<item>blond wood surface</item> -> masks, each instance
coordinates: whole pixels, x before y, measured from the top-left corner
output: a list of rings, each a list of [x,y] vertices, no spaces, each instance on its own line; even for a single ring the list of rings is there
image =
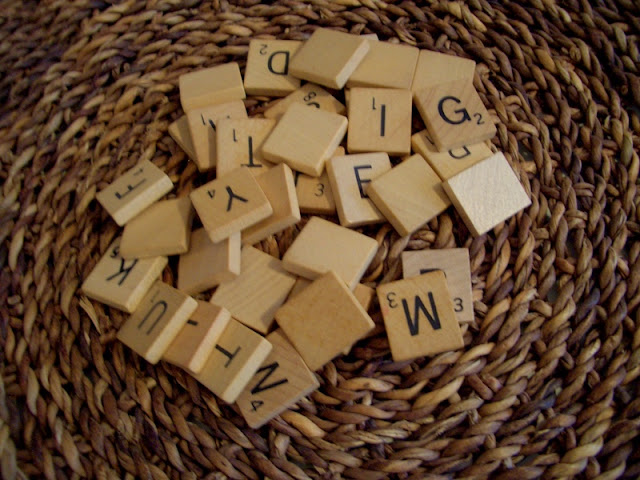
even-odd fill
[[[243,246],[242,255],[241,273],[237,278],[219,286],[211,298],[210,302],[224,307],[229,310],[234,318],[257,331],[264,334],[268,333],[273,323],[274,313],[286,299],[296,280],[294,276],[284,270],[281,261],[268,254],[249,246]]]
[[[365,311],[368,311],[376,291],[368,286],[361,283],[358,283],[353,290],[353,293],[356,299],[361,305]],[[294,286],[289,294],[288,299],[291,299],[300,293],[313,282],[312,281],[302,277],[298,277]]]
[[[405,89],[411,89],[420,49],[408,45],[380,42],[376,40],[369,40],[369,51],[348,79],[346,86],[350,88],[355,87],[375,87]]]
[[[131,313],[137,308],[147,291],[160,275],[169,260],[163,256],[144,259],[126,260],[119,253],[121,237],[117,237],[82,284],[82,292],[89,297],[112,307]]]
[[[136,310],[122,326],[117,334],[117,338],[153,365],[158,362],[171,343],[186,323],[197,307],[197,301],[158,279],[151,287]]]
[[[458,80],[463,80],[472,83],[475,71],[475,62],[469,59],[427,50],[420,50],[411,89],[414,94],[420,91],[442,83],[446,83]]]
[[[254,175],[260,175],[274,165],[264,159],[262,153],[262,144],[271,132],[276,123],[275,119],[248,118],[250,119],[223,119],[218,123],[216,133],[217,157],[216,172],[217,176],[222,176],[239,167],[246,167]]]
[[[284,96],[296,90],[300,85],[300,80],[289,74],[289,62],[302,43],[301,41],[285,40],[255,39],[250,41],[244,80],[244,87],[247,94],[252,95]]]
[[[193,160],[196,158],[195,149],[191,136],[188,121],[186,115],[183,115],[177,120],[171,123],[168,128],[168,131],[170,135],[182,150],[187,154],[189,158]]]
[[[333,113],[342,114],[346,113],[345,106],[341,103],[327,91],[318,85],[311,83],[307,83],[284,98],[276,102],[264,111],[264,116],[267,118],[279,119],[293,103],[301,103],[310,107],[324,110]]]
[[[191,72],[180,76],[179,81],[180,100],[184,111],[188,112],[193,109],[236,100],[241,100],[246,97],[240,72],[239,65],[235,62],[231,62]]]
[[[439,270],[415,277],[381,285],[376,289],[394,361],[402,361],[462,348],[464,343],[444,274]]]
[[[332,215],[336,213],[336,204],[328,176],[327,169],[318,177],[313,177],[294,170],[294,182],[300,210],[302,213]],[[343,147],[338,147],[332,156],[340,155],[344,155],[345,151]]]
[[[265,337],[272,345],[271,352],[237,399],[237,404],[248,425],[252,428],[258,428],[299,400],[319,387],[319,383],[314,374],[307,367],[303,360],[281,330],[277,330]]]
[[[141,162],[121,176],[104,189],[96,194],[96,198],[119,226],[123,226],[133,218],[172,189],[173,185],[169,177],[151,162],[146,160]]]
[[[278,324],[312,371],[319,369],[358,340],[364,337],[374,327],[374,323],[341,278],[334,271],[329,271],[320,277],[296,296],[285,303],[275,314]]]

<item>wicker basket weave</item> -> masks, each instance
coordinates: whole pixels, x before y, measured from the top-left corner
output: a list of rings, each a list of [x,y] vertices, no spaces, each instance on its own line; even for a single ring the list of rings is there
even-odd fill
[[[639,2],[527,0],[416,3],[373,0],[282,0],[267,6],[256,1],[127,0],[113,3],[100,0],[28,2],[0,2],[0,318],[0,471],[3,478],[142,478],[149,479],[464,478],[636,478],[640,477],[640,200],[637,194],[640,132],[640,6]],[[388,225],[367,230],[381,245],[365,280],[373,285],[400,277],[399,257],[403,250],[462,246],[470,249],[476,321],[465,330],[465,349],[411,362],[392,363],[377,305],[372,314],[378,325],[373,335],[320,371],[321,389],[258,431],[249,429],[240,415],[179,369],[164,363],[150,366],[114,339],[125,315],[80,296],[79,285],[120,230],[95,200],[95,194],[141,159],[151,160],[171,175],[178,192],[187,192],[206,181],[167,134],[167,125],[181,114],[177,85],[180,74],[234,59],[244,65],[249,40],[258,36],[305,40],[316,26],[332,27],[471,58],[479,63],[474,83],[487,107],[499,118],[495,147],[504,151],[533,201],[532,206],[489,233],[473,240],[452,208],[409,238],[400,238]],[[278,256],[288,248],[300,226],[261,243],[261,249]],[[246,101],[250,112],[260,111],[266,98]],[[175,264],[163,273],[165,282],[174,283]]]

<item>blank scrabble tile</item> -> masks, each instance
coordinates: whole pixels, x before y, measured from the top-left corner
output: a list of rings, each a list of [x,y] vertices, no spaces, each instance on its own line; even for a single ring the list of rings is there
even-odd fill
[[[187,154],[190,159],[195,159],[195,148],[192,140],[188,122],[186,115],[183,115],[177,120],[171,123],[168,128],[169,134],[182,150]]]
[[[184,111],[188,112],[193,109],[242,99],[246,98],[239,66],[236,62],[232,62],[192,72],[180,76],[179,81],[180,100]]]
[[[233,317],[248,326],[261,333],[266,334],[272,325],[274,317],[274,313],[286,299],[296,280],[294,276],[285,271],[280,260],[268,254],[249,246],[244,246],[242,252],[241,274],[235,279],[220,285],[211,298],[211,302],[224,307],[230,311]]]
[[[313,83],[307,83],[284,98],[276,102],[263,113],[266,118],[279,119],[293,103],[300,103],[310,107],[324,110],[332,113],[343,114],[346,112],[345,106],[323,88]]]
[[[443,181],[448,179],[473,165],[478,162],[492,155],[492,152],[485,142],[482,142],[464,146],[454,149],[438,152],[426,129],[411,136],[412,149],[424,157],[433,169]]]
[[[130,220],[171,190],[173,185],[169,177],[150,161],[142,161],[118,178],[107,187],[96,194],[96,198],[119,226],[123,226]]]
[[[187,113],[187,119],[194,146],[195,156],[194,160],[199,170],[204,171],[214,168],[217,164],[217,130],[218,122],[224,119],[247,119],[247,113],[244,103],[240,99],[235,101],[194,109]]]
[[[474,236],[482,235],[497,225],[531,204],[531,200],[513,171],[504,155],[500,152],[485,159],[444,182],[442,186],[449,197],[465,223]]]
[[[411,89],[419,53],[419,49],[414,46],[369,40],[369,51],[349,78],[346,84],[347,87],[375,87],[405,89]]]
[[[456,248],[454,249],[447,249],[412,251],[406,251],[402,253],[403,277],[408,278],[415,277],[434,270],[442,270],[445,275],[449,292],[450,292],[454,307],[454,311],[459,323],[468,323],[473,322],[474,318],[469,252],[467,248]]]
[[[310,370],[314,371],[320,368],[367,334],[374,327],[374,323],[341,278],[334,271],[329,271],[320,277],[296,296],[285,303],[275,314],[278,324],[299,353]]]
[[[349,77],[357,67],[369,50],[369,41],[358,36],[323,28],[318,28],[296,53],[290,63],[290,72],[293,76],[335,89],[342,89]]]
[[[174,199],[156,202],[130,221],[124,228],[120,250],[122,257],[126,259],[152,257],[162,255],[173,255],[188,252],[191,229],[191,225],[195,212],[188,197]]]
[[[346,284],[352,290],[360,280],[371,262],[378,248],[377,241],[360,233],[317,217],[311,217],[285,254],[282,261],[285,269],[300,276],[313,280],[327,272],[333,270]]]
[[[275,119],[246,118],[244,119],[224,119],[218,122],[216,136],[217,154],[216,175],[221,176],[239,167],[246,167],[253,175],[260,175],[274,165],[264,159],[262,153],[262,144],[272,130],[276,123]]]
[[[196,300],[165,283],[161,281],[156,281],[135,311],[123,325],[117,333],[117,338],[149,362],[153,364],[157,363],[177,335],[197,308]]]
[[[372,288],[361,283],[358,283],[353,290],[354,296],[364,309],[366,311],[368,311],[376,291]],[[298,277],[289,295],[288,299],[291,299],[301,292],[312,283],[312,281],[302,277]]]
[[[476,143],[492,138],[496,132],[496,128],[473,84],[465,79],[453,82],[443,83],[414,93],[414,102],[426,126],[430,136],[439,151],[444,151],[457,148]]]
[[[303,277],[297,277],[294,285],[292,289],[289,294],[288,299],[290,299],[294,297],[301,292],[312,283],[312,281]]]
[[[269,354],[272,348],[270,342],[260,335],[232,318],[219,339],[202,370],[194,376],[197,380],[227,403],[233,403],[255,374]]]
[[[267,198],[273,209],[272,215],[242,231],[242,244],[252,245],[295,224],[300,220],[301,216],[295,189],[293,173],[286,164],[281,164],[256,177],[257,182]]]
[[[369,198],[367,194],[367,188],[372,180],[392,169],[388,154],[381,152],[340,156],[335,156],[327,162],[326,167],[332,191],[336,201],[338,215],[341,226],[353,227],[384,222],[386,219]]]
[[[342,141],[347,129],[347,118],[340,115],[309,107],[295,102],[287,110],[264,143],[262,148],[264,158],[271,162],[286,163],[293,169],[312,176],[319,176],[324,169],[326,160],[330,157]]]
[[[475,62],[469,59],[454,56],[426,50],[420,50],[411,89],[415,93],[442,83],[446,83],[458,80],[462,80],[471,83],[473,82],[475,67]]]
[[[191,372],[201,372],[215,346],[231,319],[231,315],[226,309],[204,301],[197,301],[197,307],[163,355],[163,360],[181,367]]]
[[[146,293],[162,272],[168,261],[167,257],[162,256],[143,259],[125,260],[120,254],[120,247],[121,237],[118,237],[110,246],[83,283],[82,288],[83,293],[89,297],[110,306],[129,313],[133,312],[138,306]]]
[[[444,273],[440,271],[434,271],[420,276],[381,285],[376,289],[394,361],[403,361],[462,348],[464,344],[462,336],[448,289]]]
[[[401,236],[409,235],[446,209],[451,203],[444,191],[439,177],[421,156],[416,154],[401,163],[386,173],[373,180],[369,186],[368,193],[370,198]]]
[[[302,358],[280,330],[276,330],[265,338],[272,344],[272,350],[264,362],[239,396],[236,401],[241,413],[251,428],[259,428],[271,419],[319,387],[319,383],[315,375],[307,367]]]
[[[190,195],[193,205],[210,237],[213,242],[219,242],[240,231],[266,218],[274,212],[268,200],[249,170],[244,168],[238,168],[212,181],[193,191]]]
[[[349,121],[347,141],[347,149],[350,153],[379,151],[386,152],[392,155],[405,155],[410,152],[411,142],[411,131],[412,99],[410,90],[373,88],[354,88],[350,90],[349,105]]]
[[[244,80],[244,86],[246,94],[253,95],[284,96],[296,90],[300,85],[300,80],[289,74],[289,62],[302,43],[301,41],[285,40],[256,39],[250,41]]]
[[[189,251],[179,257],[177,286],[179,290],[191,295],[197,294],[234,279],[239,275],[241,267],[241,236],[239,232],[232,235],[228,238],[217,243],[213,243],[203,227],[192,232]]]

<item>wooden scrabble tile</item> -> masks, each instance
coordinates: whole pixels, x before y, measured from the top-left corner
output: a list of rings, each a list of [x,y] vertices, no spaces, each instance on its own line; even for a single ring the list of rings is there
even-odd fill
[[[369,40],[375,40],[375,41],[379,40],[377,34],[373,33],[369,33],[371,34],[361,34],[360,37]]]
[[[459,325],[454,312],[454,307],[448,290],[444,273],[440,271],[434,271],[420,276],[381,285],[376,289],[394,361],[402,361],[462,348],[464,344]]]
[[[352,227],[383,222],[387,220],[369,198],[366,192],[369,182],[392,169],[388,154],[381,152],[371,153],[340,156],[335,156],[327,162],[326,167],[332,191],[336,201],[338,214],[341,226]]]
[[[181,367],[191,372],[198,372],[202,370],[220,337],[231,319],[231,315],[226,309],[204,301],[197,301],[197,308],[164,353],[163,360]]]
[[[270,342],[260,335],[236,321],[232,318],[214,348],[202,370],[194,376],[197,380],[227,403],[233,403],[255,374],[269,354],[272,348]]]
[[[169,134],[182,150],[187,154],[190,159],[195,159],[195,148],[192,140],[188,122],[186,115],[183,115],[177,120],[171,123],[168,128]]]
[[[120,249],[120,253],[124,259],[152,257],[162,255],[173,255],[188,252],[191,229],[191,225],[195,212],[188,197],[180,198],[156,202],[134,218],[124,227]]]
[[[463,80],[472,84],[475,70],[475,62],[469,59],[454,56],[426,50],[420,50],[411,89],[414,94],[422,90],[444,83],[452,82],[458,80]]]
[[[204,171],[214,168],[217,164],[217,126],[219,121],[223,119],[247,119],[247,113],[244,104],[241,100],[236,100],[231,102],[198,108],[192,110],[187,113],[187,118],[194,146],[195,156],[194,160],[199,170]]]
[[[271,215],[273,210],[268,200],[251,173],[245,168],[237,168],[231,172],[212,181],[193,191],[190,195],[193,205],[210,237],[213,242],[219,242]]]
[[[414,93],[414,102],[421,116],[434,143],[439,151],[453,149],[480,142],[492,138],[496,132],[496,128],[483,103],[472,83],[467,80],[459,80],[459,81],[444,83]]]
[[[289,65],[291,58],[303,42],[290,40],[255,39],[250,41],[244,80],[244,87],[247,94],[252,95],[285,96],[300,87],[300,80],[289,75]]]
[[[313,177],[294,170],[294,182],[299,205],[301,213],[331,215],[336,213],[336,205],[326,169],[319,177]],[[338,147],[332,156],[344,155],[345,151],[343,147]]]
[[[241,166],[248,168],[252,174],[259,175],[274,165],[264,159],[262,153],[262,144],[272,130],[276,123],[275,119],[245,118],[243,119],[224,119],[219,122],[216,134],[217,148],[217,156],[216,175],[221,176]]]
[[[278,163],[287,163],[291,168],[316,177],[322,173],[326,161],[339,145],[347,130],[347,120],[344,116],[309,107],[295,102],[287,110],[262,146],[264,159]]]
[[[290,62],[290,72],[293,76],[313,82],[331,88],[342,89],[350,76],[365,56],[369,50],[369,41],[358,36],[319,27],[300,48]]]
[[[301,87],[265,110],[264,115],[267,118],[279,119],[293,103],[300,103],[315,108],[343,115],[346,111],[345,106],[332,96],[331,94],[321,87],[312,83],[307,83]]]
[[[405,89],[411,89],[419,53],[419,49],[414,46],[369,40],[369,51],[349,78],[346,84],[347,87],[375,87]]]
[[[276,330],[265,338],[272,344],[272,350],[256,373],[236,400],[241,413],[251,428],[258,428],[293,404],[319,387],[319,382],[313,373],[307,367],[302,358],[280,330]]]
[[[153,285],[135,311],[123,325],[117,333],[117,338],[149,362],[153,364],[157,363],[171,343],[186,323],[197,307],[196,300],[159,280]]]
[[[301,292],[312,283],[312,281],[303,277],[297,277],[296,281],[292,289],[289,294],[288,299],[290,299],[294,297]]]
[[[317,279],[303,291],[280,307],[275,314],[278,324],[299,353],[310,370],[315,371],[331,360],[373,329],[374,323],[341,278],[334,271],[329,271]]]
[[[375,290],[369,286],[359,283],[354,287],[353,293],[355,297],[365,311],[368,311],[371,305],[371,303],[375,294]]]
[[[286,164],[281,164],[255,177],[273,209],[273,214],[265,219],[249,227],[242,232],[242,244],[252,245],[300,221],[301,216],[295,189],[293,173]]]
[[[192,109],[243,99],[246,97],[240,72],[239,66],[236,62],[232,62],[192,72],[180,76],[179,81],[180,100],[184,111],[188,113]]]
[[[439,153],[431,139],[426,129],[411,136],[411,140],[413,151],[423,156],[443,181],[448,179],[487,157],[492,155],[492,152],[485,142],[476,143],[445,151]]]
[[[438,176],[421,156],[416,154],[412,156],[389,171],[372,181],[368,188],[368,194],[373,202],[389,221],[401,236],[409,235],[446,209],[451,204],[442,187],[440,178]]]
[[[118,225],[122,226],[153,203],[159,199],[173,188],[173,184],[168,176],[152,163],[148,161],[142,161],[117,179],[104,189],[96,194],[96,199],[107,211]]]
[[[474,318],[469,252],[467,248],[457,248],[453,249],[408,251],[402,253],[403,278],[411,278],[435,270],[440,270],[444,272],[453,303],[455,313],[459,323],[468,323],[473,322]]]
[[[224,307],[230,311],[233,317],[248,326],[261,333],[266,334],[272,325],[274,317],[274,313],[286,299],[296,280],[294,276],[285,271],[280,260],[268,254],[249,246],[244,246],[242,252],[241,273],[237,278],[219,286],[211,298],[211,302]]]
[[[191,295],[197,294],[223,283],[231,281],[239,275],[241,266],[241,233],[234,233],[228,238],[217,243],[211,241],[205,229],[201,228],[192,232],[189,251],[179,257],[177,286],[179,290]]]
[[[523,188],[504,155],[500,152],[485,159],[444,182],[443,187],[465,223],[474,236],[482,235],[497,225],[531,204],[528,194]]]
[[[404,155],[410,153],[412,103],[412,99],[410,90],[374,88],[354,88],[350,90],[349,107],[349,121],[347,141],[347,149],[349,153],[381,151],[394,155]]]
[[[111,245],[82,284],[82,290],[85,295],[112,307],[131,313],[137,308],[146,293],[159,276],[168,262],[168,258],[163,256],[151,258],[128,260],[123,259],[119,252],[120,248],[121,237],[118,237]]]
[[[371,262],[378,248],[377,242],[373,239],[357,232],[317,217],[312,217],[307,223],[284,255],[282,262],[285,269],[300,276],[313,280],[331,270],[335,272],[347,285],[352,290],[360,280]]]

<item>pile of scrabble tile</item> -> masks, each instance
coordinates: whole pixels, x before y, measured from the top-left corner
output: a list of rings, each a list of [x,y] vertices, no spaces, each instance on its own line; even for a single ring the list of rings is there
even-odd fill
[[[236,62],[187,73],[179,79],[180,97],[185,115],[170,126],[170,134],[202,171],[216,169],[216,178],[191,192],[189,196],[160,200],[174,187],[168,176],[149,161],[141,162],[96,195],[99,202],[123,230],[84,282],[81,290],[89,297],[131,314],[116,337],[152,364],[163,360],[183,368],[227,403],[235,402],[251,428],[260,426],[320,386],[314,372],[350,348],[375,328],[368,311],[376,292],[394,361],[406,360],[464,347],[460,324],[474,321],[468,250],[462,249],[403,252],[404,279],[373,288],[359,283],[378,249],[377,241],[352,228],[389,221],[401,236],[410,235],[453,204],[473,236],[482,234],[529,205],[530,200],[502,153],[493,153],[486,142],[496,134],[495,126],[473,85],[474,61],[320,28],[306,42],[261,39],[251,40],[244,79]],[[280,260],[252,246],[301,221],[301,212],[311,216]],[[249,119],[243,100],[247,94],[282,98],[258,116]],[[158,280],[171,255],[179,255],[176,287]],[[412,135],[412,106],[416,107],[427,128]],[[191,231],[196,214],[203,227]],[[195,300],[214,289],[209,301]],[[336,97],[344,86],[344,106]],[[326,220],[337,213],[339,223]]]

